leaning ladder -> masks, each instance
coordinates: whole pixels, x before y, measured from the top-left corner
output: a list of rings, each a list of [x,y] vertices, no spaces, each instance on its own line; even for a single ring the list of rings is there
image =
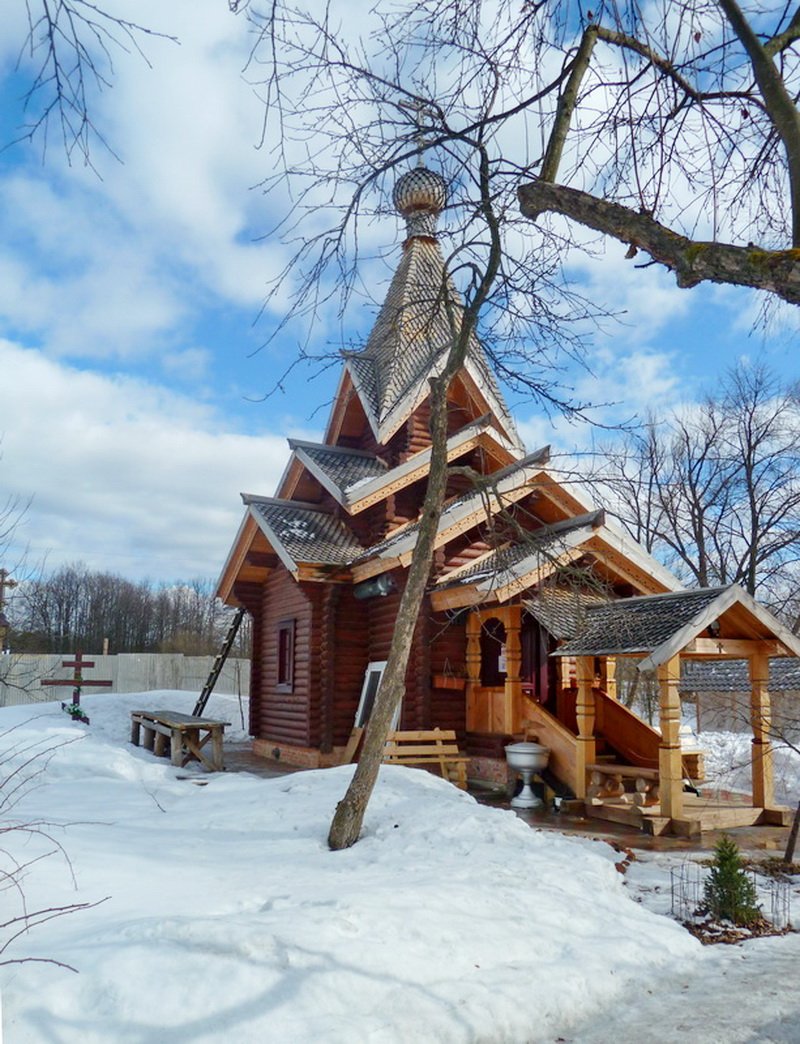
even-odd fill
[[[202,716],[208,701],[232,647],[245,613],[245,607],[240,607],[233,616],[219,653],[216,655],[209,674],[204,686],[192,712],[193,716]]]

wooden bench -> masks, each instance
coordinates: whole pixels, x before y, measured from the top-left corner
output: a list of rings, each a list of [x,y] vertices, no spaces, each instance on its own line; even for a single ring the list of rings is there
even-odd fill
[[[230,722],[213,720],[168,710],[145,711],[136,710],[131,712],[131,743],[137,746],[141,745],[158,756],[164,756],[169,752],[172,765],[182,767],[192,760],[198,761],[209,771],[224,771],[223,743],[224,729]],[[211,746],[210,755],[202,749],[210,742]]]
[[[467,765],[469,757],[461,754],[458,748],[455,731],[451,730],[438,729],[423,731],[394,731],[389,734],[383,757],[383,763],[394,764],[430,766],[438,766],[443,778],[452,782],[461,789],[467,790]]]

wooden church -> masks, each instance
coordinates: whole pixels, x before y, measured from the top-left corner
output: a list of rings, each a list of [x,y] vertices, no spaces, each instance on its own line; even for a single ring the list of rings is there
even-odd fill
[[[691,833],[704,826],[783,820],[772,794],[768,682],[769,658],[800,654],[800,642],[738,587],[684,592],[676,578],[594,505],[585,490],[550,466],[548,447],[527,454],[480,343],[473,337],[464,365],[449,387],[448,460],[454,467],[438,529],[434,565],[415,633],[399,729],[455,729],[473,779],[505,781],[504,746],[514,738],[535,738],[550,749],[550,773],[565,795],[586,801],[589,813],[642,825]],[[408,228],[399,263],[364,350],[344,353],[341,377],[322,443],[289,440],[290,457],[275,496],[243,495],[246,513],[222,572],[217,593],[228,605],[246,607],[253,624],[250,726],[257,754],[313,768],[339,764],[353,728],[366,720],[386,661],[398,605],[415,541],[429,464],[428,381],[443,366],[459,301],[437,240],[437,220],[446,202],[446,185],[437,174],[421,166],[399,177],[393,199]],[[699,755],[680,747],[680,657],[747,659],[750,663],[754,732],[752,801],[744,808],[701,820],[687,805],[683,779],[701,775]],[[650,727],[615,699],[614,666],[623,655],[658,673],[661,695],[660,731]]]

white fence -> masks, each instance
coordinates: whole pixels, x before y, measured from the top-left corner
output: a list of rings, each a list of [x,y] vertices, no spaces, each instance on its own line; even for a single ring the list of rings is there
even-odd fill
[[[94,663],[94,667],[83,670],[84,680],[110,680],[113,685],[106,687],[85,687],[82,694],[109,692],[123,693],[168,689],[200,692],[210,672],[214,657],[188,656],[181,654],[133,654],[104,655],[85,654],[85,659]],[[0,656],[0,707],[61,699],[71,700],[72,689],[69,685],[61,687],[41,686],[41,679],[67,679],[72,677],[73,669],[61,667],[62,661],[74,659],[70,654],[46,655],[16,655]],[[215,686],[215,692],[237,695],[249,692],[250,660],[229,657]]]

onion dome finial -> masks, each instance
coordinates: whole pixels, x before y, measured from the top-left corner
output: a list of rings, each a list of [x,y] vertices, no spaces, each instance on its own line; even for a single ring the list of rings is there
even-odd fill
[[[406,172],[398,179],[393,192],[393,201],[397,210],[406,220],[408,237],[417,236],[436,236],[438,216],[445,207],[447,200],[446,183],[440,175],[422,165]]]

